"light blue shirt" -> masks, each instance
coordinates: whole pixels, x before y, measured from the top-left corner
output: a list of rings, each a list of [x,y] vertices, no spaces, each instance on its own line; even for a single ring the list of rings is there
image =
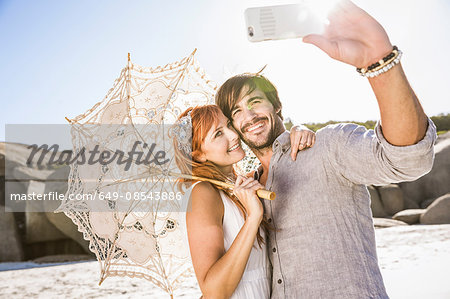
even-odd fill
[[[375,130],[369,130],[354,124],[340,124],[327,126],[317,132],[315,146],[309,149],[299,152],[295,163],[290,156],[290,139],[288,131],[281,134],[273,144],[273,155],[271,159],[266,188],[277,193],[277,198],[273,201],[264,200],[265,213],[278,231],[269,231],[268,253],[273,267],[272,298],[388,298],[378,264],[373,223],[369,195],[366,185],[377,185],[414,180],[431,171],[434,157],[434,144],[436,137],[436,129],[432,121],[428,119],[428,128],[425,137],[415,145],[407,146],[394,146],[388,143],[383,136],[380,124],[376,125]]]

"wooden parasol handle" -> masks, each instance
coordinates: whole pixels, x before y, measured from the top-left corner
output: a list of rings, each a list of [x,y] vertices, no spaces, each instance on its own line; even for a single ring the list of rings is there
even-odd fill
[[[225,187],[223,188],[233,189],[234,185],[232,184],[208,178],[200,177],[191,175],[175,173],[170,173],[170,175],[183,178],[209,182],[218,186]],[[258,196],[259,197],[264,199],[273,200],[277,197],[276,196],[275,192],[263,189],[260,189],[256,192]]]

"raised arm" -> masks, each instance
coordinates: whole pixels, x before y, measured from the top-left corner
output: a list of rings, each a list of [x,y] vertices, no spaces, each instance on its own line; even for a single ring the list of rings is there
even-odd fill
[[[341,0],[329,15],[329,23],[323,35],[310,35],[303,38],[303,42],[314,44],[325,52],[332,58],[359,68],[366,68],[389,54],[393,48],[386,32],[378,22],[363,10],[348,0]],[[377,99],[380,111],[383,135],[390,144],[400,146],[411,145],[416,143],[424,137],[427,127],[427,118],[403,71],[401,64],[397,64],[388,71],[377,76],[368,79]]]
[[[385,185],[391,183],[395,183],[415,180],[427,173],[431,170],[433,164],[434,150],[433,146],[436,138],[436,130],[434,124],[430,121],[424,138],[414,145],[404,146],[395,146],[389,143],[382,133],[378,122],[374,130],[367,130],[365,127],[354,124],[339,124],[327,126],[317,132],[317,147],[322,147],[327,149],[328,161],[337,173],[342,177],[356,184],[373,185]]]
[[[195,186],[192,192],[192,206],[191,211],[187,213],[187,227],[190,251],[194,268],[200,288],[205,298],[229,298],[237,287],[241,279],[243,274],[262,219],[262,205],[260,208],[256,205],[250,208],[255,213],[250,213],[240,231],[228,251],[225,252],[222,222],[224,211],[222,200],[217,190],[213,188],[211,184],[206,182],[202,182]],[[263,187],[257,182],[252,185],[248,185],[245,192],[249,192],[256,194],[256,190]],[[244,185],[246,181],[251,183],[252,179],[246,179],[240,178],[239,185]],[[235,189],[235,193],[240,191]]]

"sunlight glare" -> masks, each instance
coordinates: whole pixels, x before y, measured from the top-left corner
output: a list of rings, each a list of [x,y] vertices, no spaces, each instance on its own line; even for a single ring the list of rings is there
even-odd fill
[[[309,0],[305,1],[305,5],[306,5],[319,17],[321,21],[326,22],[329,13],[335,6],[340,0]]]

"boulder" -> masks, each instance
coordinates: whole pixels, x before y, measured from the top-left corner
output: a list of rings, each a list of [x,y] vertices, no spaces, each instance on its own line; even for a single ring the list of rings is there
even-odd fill
[[[450,224],[450,193],[446,193],[448,194],[442,196],[438,198],[427,208],[425,213],[420,217],[420,223],[425,224]]]
[[[428,208],[436,199],[437,198],[434,198],[430,199],[426,199],[426,200],[421,202],[420,205],[421,208],[424,209]]]
[[[435,158],[433,168],[429,173],[415,181],[402,183],[399,185],[403,191],[405,198],[408,198],[414,201],[420,205],[424,201],[431,198],[437,198],[449,192],[450,192],[450,138],[443,139],[440,135],[439,137],[439,141],[435,146]]]
[[[82,233],[78,231],[77,227],[72,221],[72,220],[63,213],[54,213],[53,211],[58,208],[61,202],[59,201],[52,201],[47,203],[46,210],[46,215],[49,221],[59,230],[65,235],[79,244],[87,252],[85,253],[90,253],[89,246],[89,242],[84,239]],[[67,182],[70,171],[70,166],[65,166],[55,170],[54,173],[49,176],[45,185],[45,193],[53,192],[57,192],[59,194],[65,194],[67,190],[68,186],[68,182]]]
[[[26,202],[26,237],[25,239],[27,244],[41,242],[59,240],[67,238],[64,234],[53,225],[47,218],[44,212],[43,201],[31,200]],[[30,181],[29,186],[27,192],[29,194],[33,193],[39,194],[43,194],[45,189],[45,183],[36,181]]]
[[[33,148],[28,148],[30,145],[16,143],[0,142],[0,175],[5,176],[7,180],[19,180],[23,181],[34,180],[45,180],[45,178],[53,172],[54,166],[48,164],[52,155],[51,154],[47,154],[42,157],[42,161],[38,164],[39,160],[41,157],[41,152],[35,155],[29,166],[27,163],[31,156]]]
[[[5,206],[5,178],[4,176],[0,176],[0,206]]]
[[[23,212],[22,229],[24,244],[22,257],[31,258],[49,254],[72,253],[87,253],[91,254],[88,248],[88,242],[84,240],[81,234],[71,220],[62,213],[54,214],[53,210],[61,203],[57,200],[38,200],[30,201],[23,201],[5,202],[6,205],[14,210]],[[41,165],[37,165],[36,160],[30,165],[26,163],[31,152],[26,144],[0,142],[0,168],[2,181],[7,181],[5,194],[9,197],[9,193],[24,194],[47,194],[51,191],[65,194],[67,187],[67,180],[70,168],[69,166],[47,165],[51,155],[45,155]],[[5,201],[2,191],[1,203]]]
[[[408,225],[408,224],[402,221],[395,220],[391,219],[383,218],[373,218],[374,227],[377,228],[386,228],[396,226]]]
[[[51,263],[64,263],[78,261],[83,261],[96,260],[94,259],[96,258],[91,255],[83,254],[60,254],[56,255],[49,255],[33,259],[33,262],[38,264]]]
[[[404,196],[404,209],[419,209],[422,207],[420,206],[419,205],[419,204],[408,198],[405,198]]]
[[[3,160],[2,164],[5,166],[1,169],[1,174],[6,177],[7,180],[15,178],[13,173],[15,168],[22,166],[26,166],[27,158],[29,154],[29,150],[27,149],[27,145],[21,144],[12,143],[0,142],[0,160]]]
[[[368,186],[368,190],[370,195],[371,203],[372,216],[375,217],[384,217],[388,216],[384,209],[382,202],[381,202],[379,194],[377,190],[374,186]]]
[[[31,168],[38,169],[46,170],[49,161],[51,157],[51,154],[44,155],[40,165],[37,164],[38,160],[40,157],[40,153],[34,157],[31,165],[26,165],[32,151],[32,148],[27,148],[30,146],[26,144],[4,142],[0,142],[0,155],[5,156],[5,172],[11,172],[12,175],[12,169],[18,166],[23,166],[27,167],[30,166]]]
[[[404,222],[411,225],[411,224],[415,224],[420,222],[420,216],[425,213],[426,209],[408,209],[399,212],[395,214],[392,218],[395,220],[403,221]]]
[[[0,176],[5,176],[5,158],[4,154],[0,153]],[[2,146],[0,143],[0,147]]]
[[[24,254],[20,237],[16,226],[14,214],[8,208],[5,213],[5,207],[0,206],[0,235],[2,239],[0,243],[0,262],[11,262],[22,261],[24,258]]]
[[[45,155],[41,165],[37,165],[37,163],[33,163],[29,165],[26,163],[32,150],[33,149],[26,148],[29,146],[25,144],[0,142],[0,175],[5,178],[6,184],[5,184],[7,200],[11,193],[20,194],[25,194],[30,180],[34,180],[38,181],[43,180],[53,171],[47,165],[51,155]],[[6,202],[2,192],[0,203],[12,208],[13,211],[25,211],[25,202],[12,202],[8,200]]]
[[[5,188],[1,195],[1,201],[2,205],[12,209],[12,211],[17,212],[22,211],[20,212],[25,212],[25,201],[19,201],[12,199],[15,195],[20,196],[24,194],[27,194],[27,190],[28,182],[14,181],[5,181],[5,177],[1,177],[1,181],[5,183],[0,189]]]
[[[29,260],[51,255],[70,254],[86,254],[83,248],[73,240],[66,238],[65,239],[49,241],[41,242],[34,243],[24,246],[25,256],[26,260]]]
[[[388,215],[393,215],[400,211],[404,209],[404,204],[403,193],[399,186],[395,184],[392,184],[384,186],[378,187],[378,191],[385,211]]]
[[[45,213],[39,212],[28,212],[26,215],[26,243],[29,244],[33,243],[50,241],[66,239],[67,237],[50,222],[46,217]]]
[[[30,167],[24,166],[17,166],[12,170],[12,175],[14,179],[21,180],[44,180],[55,170],[51,169],[38,169]]]

